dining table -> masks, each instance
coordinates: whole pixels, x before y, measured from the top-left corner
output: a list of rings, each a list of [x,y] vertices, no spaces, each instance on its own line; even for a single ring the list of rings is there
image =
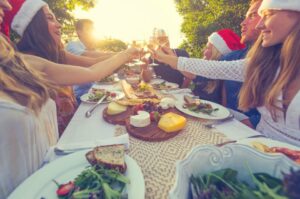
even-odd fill
[[[150,199],[159,198],[161,199],[168,198],[169,192],[175,182],[176,166],[177,162],[185,158],[194,147],[201,145],[220,145],[255,136],[260,136],[260,133],[248,127],[237,120],[233,119],[208,127],[204,120],[186,115],[187,121],[185,128],[176,136],[167,140],[154,142],[145,141],[129,136],[129,147],[126,153],[137,162],[142,171],[145,184],[145,198]],[[94,104],[82,102],[78,108],[72,119],[57,143],[56,147],[62,147],[67,145],[85,143],[99,141],[111,138],[117,136],[127,134],[126,127],[119,125],[108,124],[103,118],[102,113],[107,106],[105,103],[98,106],[94,111],[91,116],[87,118],[85,114]],[[178,100],[182,100],[183,96],[192,92],[188,89],[176,89],[168,92],[168,95],[171,95]],[[63,157],[67,154],[55,153],[54,149],[48,154],[47,161],[50,162],[54,160]],[[122,90],[119,84],[108,85],[102,84],[96,84],[97,87],[102,87],[108,90]]]

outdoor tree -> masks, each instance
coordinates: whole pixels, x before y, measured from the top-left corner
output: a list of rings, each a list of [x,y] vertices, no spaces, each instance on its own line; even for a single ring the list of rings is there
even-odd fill
[[[95,3],[95,0],[45,0],[49,5],[50,8],[53,12],[57,18],[58,20],[62,25],[63,33],[70,36],[74,33],[74,23],[75,19],[72,15],[71,13],[77,6],[83,8],[81,9],[87,10],[94,7]]]
[[[213,32],[225,28],[230,28],[240,35],[240,24],[243,20],[249,6],[249,0],[175,0],[178,12],[183,18],[183,22],[181,27],[181,31],[185,34],[186,38],[183,42],[180,47],[185,49],[189,52],[192,57],[202,57],[202,50],[205,45],[207,41],[208,36]]]
[[[97,49],[102,50],[100,51],[104,51],[119,52],[126,49],[127,47],[126,43],[125,43],[122,41],[118,39],[103,39],[105,40],[101,40],[97,42]]]

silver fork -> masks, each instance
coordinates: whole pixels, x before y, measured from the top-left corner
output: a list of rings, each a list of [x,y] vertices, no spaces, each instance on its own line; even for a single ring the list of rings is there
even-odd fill
[[[234,119],[234,115],[232,114],[229,115],[229,116],[223,119],[215,121],[215,122],[209,124],[205,124],[203,125],[207,128],[214,128],[215,126],[216,125],[221,124],[225,122],[230,121]]]
[[[97,103],[86,112],[85,116],[88,118],[92,115],[92,113],[104,100],[105,98],[106,100],[107,94],[105,94]]]

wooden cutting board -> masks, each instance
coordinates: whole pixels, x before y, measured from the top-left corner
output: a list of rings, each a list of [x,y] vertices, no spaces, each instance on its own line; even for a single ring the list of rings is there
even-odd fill
[[[155,142],[164,141],[174,137],[180,133],[181,131],[174,132],[170,133],[167,133],[159,128],[158,126],[158,122],[150,122],[152,123],[148,126],[144,127],[135,127],[131,125],[130,124],[130,120],[128,117],[126,120],[126,128],[128,133],[132,136],[139,139],[146,141]],[[164,113],[171,112],[173,112],[177,114],[180,114],[177,110],[173,109],[170,109]]]
[[[125,120],[130,117],[133,113],[133,109],[129,107],[127,109],[125,112],[115,115],[111,115],[107,114],[107,108],[108,110],[107,106],[103,111],[103,117],[106,122],[116,125],[116,124],[121,125],[125,125]]]

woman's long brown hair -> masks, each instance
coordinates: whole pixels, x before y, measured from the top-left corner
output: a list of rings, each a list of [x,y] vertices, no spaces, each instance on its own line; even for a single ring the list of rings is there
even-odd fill
[[[24,33],[17,45],[18,50],[25,53],[33,54],[35,55],[57,63],[65,63],[65,56],[63,46],[61,43],[57,44],[51,36],[48,29],[48,25],[47,18],[43,10],[44,9],[40,9],[34,17],[24,32]]]
[[[2,91],[18,102],[19,104],[27,107],[37,113],[49,98],[51,94],[51,96],[55,94],[55,88],[52,83],[45,79],[43,74],[29,67],[24,63],[20,54],[16,53],[14,49],[0,33],[0,90]]]
[[[289,85],[289,84],[299,76],[300,72],[300,25],[298,24],[285,40],[283,44],[265,48],[261,46],[262,41],[262,37],[261,35],[247,55],[249,61],[247,65],[245,80],[240,92],[239,107],[242,110],[248,110],[249,108],[253,108],[265,105],[270,111],[274,120],[277,118],[276,112],[279,110],[285,111],[277,105],[280,103],[286,105],[290,103],[289,101],[279,101],[278,97]]]

